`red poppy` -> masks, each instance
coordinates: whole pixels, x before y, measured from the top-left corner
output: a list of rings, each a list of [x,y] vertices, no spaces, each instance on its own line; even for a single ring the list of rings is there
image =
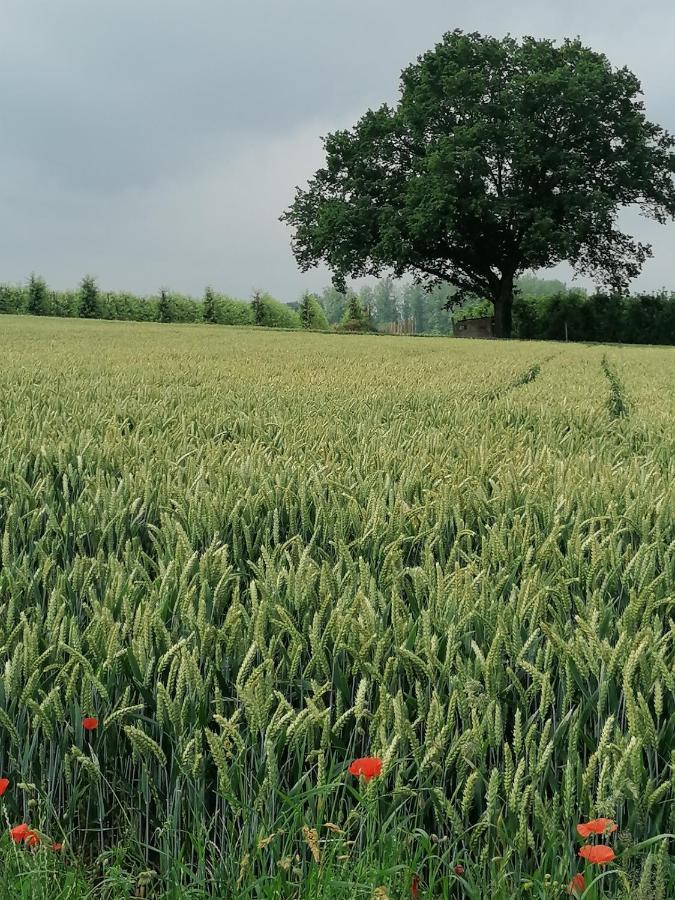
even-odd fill
[[[577,825],[577,833],[583,838],[587,838],[593,835],[603,835],[612,833],[616,831],[618,826],[611,819],[603,818],[598,818],[585,823],[581,823]]]
[[[574,876],[567,889],[567,893],[571,895],[572,894],[581,895],[585,891],[586,887],[585,879],[583,874],[579,873]]]
[[[453,870],[455,874],[459,876],[463,876],[465,872],[465,868],[461,865],[456,865]]]
[[[31,847],[35,847],[39,842],[39,838],[37,834],[30,829],[25,838],[25,842],[27,846]]]
[[[63,844],[59,842],[56,842],[52,844],[52,850],[56,852],[60,852],[63,848]]]
[[[2,797],[6,791],[10,784],[10,780],[6,778],[0,778],[0,797]]]
[[[10,834],[11,838],[15,843],[19,843],[23,841],[28,835],[32,833],[28,825],[24,823],[16,826],[10,830]]]
[[[420,880],[418,874],[413,874],[411,884],[411,897],[415,900],[419,897],[419,888]]]
[[[82,722],[83,728],[87,731],[91,731],[95,730],[98,726],[98,719],[93,717],[85,717]]]
[[[363,776],[367,782],[372,778],[380,775],[382,770],[382,762],[380,758],[376,757],[366,757],[357,759],[350,765],[348,770],[351,775],[358,777]]]
[[[579,856],[586,859],[589,863],[594,864],[605,865],[612,862],[616,857],[614,851],[606,845],[599,844],[597,845],[584,845],[579,851]]]

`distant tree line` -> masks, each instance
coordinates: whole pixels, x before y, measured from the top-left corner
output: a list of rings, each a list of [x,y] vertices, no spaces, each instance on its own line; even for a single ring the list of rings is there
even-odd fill
[[[442,285],[428,291],[420,284],[395,281],[391,278],[384,278],[361,287],[358,292],[351,289],[341,293],[334,287],[327,287],[317,299],[324,311],[329,324],[345,330],[384,330],[386,326],[407,323],[411,324],[410,331],[420,334],[452,335],[452,314],[444,308],[454,293],[453,287]]]
[[[284,304],[265,292],[255,291],[250,301],[235,299],[207,287],[203,298],[195,298],[162,288],[157,294],[145,297],[123,292],[102,291],[92,276],[84,276],[77,291],[59,291],[50,289],[43,278],[34,274],[25,285],[0,285],[0,313],[181,323],[198,322],[227,325],[255,325],[293,329],[302,328],[321,330],[376,331],[383,326],[404,321],[412,322],[412,330],[419,333],[448,334],[452,333],[452,317],[443,307],[452,291],[444,286],[428,294],[420,285],[400,284],[387,277],[356,292],[352,290],[342,293],[330,286],[320,294],[305,293],[298,303]]]
[[[517,297],[514,303],[514,329],[516,336],[526,339],[659,344],[675,345],[675,294],[669,293],[619,295],[615,296],[605,293],[587,295],[579,291],[570,290],[545,298]]]
[[[569,288],[560,280],[524,276],[518,281],[513,310],[513,336],[522,339],[632,343],[675,344],[675,292],[625,294],[591,293],[579,288]],[[349,309],[355,298],[362,309],[362,318],[377,330],[389,324],[412,320],[414,332],[418,334],[453,334],[453,321],[483,315],[494,315],[491,302],[479,299],[467,300],[450,312],[444,306],[453,303],[454,293],[450,286],[441,286],[428,293],[421,285],[396,282],[389,278],[378,281],[374,286],[363,286],[357,294],[341,294],[333,288],[327,288],[319,298],[330,324],[338,325],[357,318]]]
[[[85,276],[76,291],[58,291],[49,289],[44,279],[33,274],[26,285],[0,285],[0,313],[27,314],[47,316],[184,323],[199,322],[228,325],[250,325],[259,324],[271,327],[301,328],[300,316],[286,305],[265,293],[256,292],[252,301],[238,300],[216,292],[208,287],[203,298],[195,298],[162,288],[156,295],[140,296],[124,292],[111,292],[101,290],[92,276]]]
[[[155,295],[145,297],[123,292],[102,291],[93,276],[84,276],[77,291],[51,291],[43,278],[33,274],[26,285],[0,285],[0,313],[181,323],[200,322],[224,325],[255,325],[280,328],[354,332],[390,331],[397,326],[411,334],[452,335],[453,320],[493,314],[492,303],[478,298],[466,299],[457,307],[454,289],[445,284],[428,291],[421,285],[386,278],[343,292],[328,286],[320,294],[305,293],[297,304],[285,304],[262,291],[254,291],[251,301],[235,299],[208,287],[201,299],[162,289]],[[524,276],[518,282],[513,311],[513,337],[525,339],[675,344],[675,293],[614,295],[569,288],[561,281]]]
[[[590,294],[585,290],[565,287],[561,282],[544,283],[544,289],[533,280],[522,285],[514,297],[513,314],[513,336],[520,339],[589,342],[602,342],[675,345],[675,293],[665,291],[653,293],[615,294],[600,292]],[[492,305],[484,301],[456,311],[454,315],[456,319],[492,314]]]

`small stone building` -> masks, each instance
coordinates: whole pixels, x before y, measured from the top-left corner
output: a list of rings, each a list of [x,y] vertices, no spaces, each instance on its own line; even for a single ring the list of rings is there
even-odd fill
[[[494,317],[490,316],[464,319],[453,323],[453,331],[455,337],[473,338],[494,338]]]

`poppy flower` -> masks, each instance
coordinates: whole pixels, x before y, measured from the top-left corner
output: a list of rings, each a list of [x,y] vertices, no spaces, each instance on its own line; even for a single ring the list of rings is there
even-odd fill
[[[419,897],[419,888],[420,880],[418,874],[413,874],[411,884],[411,897],[415,900]]]
[[[58,852],[62,851],[63,847],[63,843],[57,842],[56,842],[52,844],[52,850],[56,852]]]
[[[376,757],[365,757],[354,760],[348,770],[351,775],[358,777],[363,776],[367,782],[372,778],[380,775],[382,770],[382,762],[380,758]]]
[[[91,731],[95,730],[98,726],[98,719],[93,717],[85,717],[82,722],[83,728],[87,731]]]
[[[455,874],[459,876],[463,876],[465,872],[465,868],[461,865],[456,865],[453,870]]]
[[[10,780],[6,778],[0,778],[0,797],[2,797],[6,791],[10,784]]]
[[[618,826],[611,819],[603,818],[598,818],[585,823],[581,823],[577,825],[577,833],[583,838],[587,838],[593,835],[603,835],[612,833],[616,831]]]
[[[10,834],[11,838],[15,843],[19,843],[23,841],[28,835],[32,833],[28,825],[24,823],[16,826],[10,830]]]
[[[574,876],[567,889],[567,894],[576,894],[581,895],[585,891],[586,887],[585,879],[583,874],[579,873]]]
[[[27,846],[31,847],[35,847],[39,842],[39,838],[37,834],[30,829],[24,840]]]
[[[612,862],[617,857],[611,847],[600,844],[596,845],[584,845],[579,851],[579,856],[586,859],[589,863],[594,864],[605,865]]]

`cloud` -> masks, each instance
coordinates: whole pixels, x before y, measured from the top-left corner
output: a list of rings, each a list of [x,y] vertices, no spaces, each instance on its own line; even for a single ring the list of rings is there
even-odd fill
[[[289,266],[289,233],[278,217],[292,199],[295,185],[322,162],[322,144],[317,135],[327,128],[317,121],[286,137],[250,139],[238,155],[214,145],[202,165],[157,179],[141,188],[133,186],[111,194],[72,189],[57,179],[44,179],[29,208],[23,202],[35,183],[35,163],[17,163],[12,176],[13,192],[7,198],[17,204],[12,231],[14,245],[9,252],[6,243],[0,249],[0,265],[5,271],[12,266],[20,280],[36,267],[34,248],[48,248],[49,268],[40,268],[54,287],[74,286],[86,271],[95,274],[105,288],[151,293],[163,285],[179,291],[200,293],[208,283],[235,296],[249,296],[253,287],[265,288],[290,301],[298,294],[296,266]],[[330,279],[326,270],[307,276],[307,284],[317,290]]]
[[[35,268],[56,286],[73,285],[86,270],[97,273],[106,286],[154,292],[161,283],[197,294],[207,282],[240,296],[258,284],[287,299],[328,280],[324,271],[300,275],[291,254],[288,231],[277,218],[292,197],[294,185],[306,181],[321,162],[320,134],[351,124],[366,108],[396,98],[399,70],[453,27],[499,34],[576,35],[641,75],[649,114],[675,132],[675,89],[672,78],[671,45],[675,11],[665,0],[655,0],[638,8],[626,0],[522,2],[510,6],[496,0],[476,0],[468,7],[457,0],[255,0],[63,0],[23,0],[3,10],[3,52],[1,56],[0,139],[0,280],[20,280]],[[675,229],[638,221],[635,233],[654,242],[655,255],[638,284],[654,288],[674,283],[670,249]]]

